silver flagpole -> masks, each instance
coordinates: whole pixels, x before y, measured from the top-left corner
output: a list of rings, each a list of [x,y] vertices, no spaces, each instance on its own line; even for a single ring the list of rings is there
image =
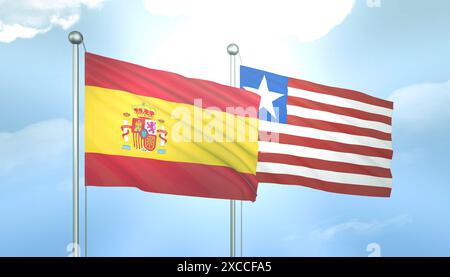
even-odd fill
[[[240,204],[240,256],[243,257],[243,202],[241,199]]]
[[[236,227],[235,229],[236,221],[236,207],[235,200],[230,200],[230,254],[231,258],[236,256],[235,250],[236,246]],[[239,52],[239,48],[236,44],[232,43],[227,46],[227,51],[230,56],[230,86],[235,87],[236,87],[236,71],[235,66],[236,56]]]
[[[69,34],[68,39],[73,45],[73,57],[72,55],[73,63],[73,111],[73,252],[74,250],[73,257],[80,257],[79,230],[79,46],[83,41],[83,37],[81,33],[77,31],[74,31]]]

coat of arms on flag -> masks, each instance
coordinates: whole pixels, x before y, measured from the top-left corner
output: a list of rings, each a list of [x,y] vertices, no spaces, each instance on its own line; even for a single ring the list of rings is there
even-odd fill
[[[164,119],[157,117],[155,109],[152,109],[149,104],[144,103],[133,107],[133,116],[127,112],[123,113],[123,125],[121,126],[122,132],[122,136],[124,143],[121,149],[127,150],[131,150],[132,148],[146,152],[154,151],[157,147],[157,154],[165,154],[166,152],[165,146],[167,142],[167,135],[168,133],[164,125]],[[131,143],[129,142],[131,137]]]

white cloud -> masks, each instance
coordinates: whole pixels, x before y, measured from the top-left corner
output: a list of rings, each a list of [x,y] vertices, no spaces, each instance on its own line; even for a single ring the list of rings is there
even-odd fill
[[[351,231],[361,233],[373,232],[378,231],[384,228],[391,227],[399,227],[412,222],[412,218],[408,215],[400,215],[393,218],[382,221],[375,220],[367,222],[357,220],[353,220],[335,225],[328,227],[324,229],[318,229],[311,232],[310,237],[315,240],[328,240],[340,233]]]
[[[393,124],[399,126],[410,133],[415,133],[430,132],[430,130],[448,132],[450,129],[449,124],[441,124],[450,120],[450,110],[448,106],[450,102],[450,80],[442,83],[430,83],[418,84],[399,89],[393,92],[389,99],[394,102],[394,120]]]
[[[47,32],[49,28],[45,29],[37,29],[29,27],[26,27],[19,24],[3,24],[0,20],[0,42],[10,42],[14,41],[17,37],[26,38],[31,38],[35,36],[40,33]]]
[[[51,162],[59,158],[70,150],[72,141],[71,136],[72,132],[71,128],[72,124],[68,120],[62,119],[53,119],[32,124],[16,132],[0,132],[0,176],[4,176],[16,169],[23,167],[33,167],[37,164],[47,162]]]
[[[403,165],[417,165],[422,162],[430,163],[430,161],[439,164],[438,159],[447,157],[450,149],[448,137],[450,133],[450,110],[447,105],[450,103],[450,80],[439,83],[427,83],[411,85],[394,91],[389,98],[394,104],[393,129],[394,160]]]
[[[50,18],[50,22],[55,25],[59,26],[65,30],[66,30],[76,23],[79,19],[81,17],[77,14],[73,14],[75,15],[68,16],[67,18],[57,16],[53,16]]]
[[[13,41],[18,38],[32,38],[38,34],[48,32],[53,26],[58,26],[66,30],[79,21],[81,8],[84,6],[91,9],[101,8],[105,0],[18,0],[12,1],[0,0],[0,42],[8,43]]]
[[[80,2],[85,5],[89,8],[93,9],[97,8],[101,8],[103,5],[105,1],[106,0],[81,0]]]
[[[325,35],[334,27],[342,22],[351,11],[355,0],[280,0],[276,1],[268,0],[249,0],[245,1],[235,0],[220,1],[198,0],[189,1],[181,0],[144,0],[145,8],[151,13],[155,15],[170,16],[186,16],[202,21],[208,25],[226,24],[229,28],[237,30],[244,28],[261,28],[268,31],[293,35],[302,41],[313,41]]]
[[[156,67],[199,78],[213,80],[223,83],[228,83],[229,65],[229,58],[226,52],[226,46],[233,41],[240,46],[242,60],[246,65],[263,68],[287,75],[299,73],[298,64],[302,62],[296,59],[295,50],[291,48],[292,43],[287,43],[291,38],[296,38],[303,42],[313,41],[327,34],[332,28],[341,23],[352,10],[354,0],[310,0],[290,1],[286,0],[274,1],[240,1],[236,0],[218,1],[196,0],[192,1],[174,0],[144,0],[145,7],[153,16],[167,16],[176,17],[179,23],[175,30],[170,30],[166,38],[160,41],[160,46],[148,58],[148,66]]]

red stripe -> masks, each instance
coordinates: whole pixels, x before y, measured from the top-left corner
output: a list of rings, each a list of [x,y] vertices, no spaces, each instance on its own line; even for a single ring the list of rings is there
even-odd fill
[[[164,161],[151,159],[120,156],[91,153],[85,153],[85,171],[86,185],[91,186],[105,186],[136,187],[144,191],[151,192],[202,197],[256,201],[257,181],[256,175],[240,173],[228,167]]]
[[[337,162],[311,158],[300,157],[291,155],[271,153],[266,153],[260,152],[258,156],[258,161],[263,162],[269,162],[287,164],[306,167],[311,168],[323,170],[366,175],[377,177],[388,178],[392,178],[390,169],[372,166],[367,166],[341,162]]]
[[[126,62],[89,53],[85,54],[85,85],[125,91],[139,95],[157,98],[173,102],[194,105],[194,99],[201,99],[203,108],[216,107],[224,111],[229,107],[253,107],[255,112],[247,116],[257,117],[260,97],[256,94],[237,88],[231,87],[208,81],[188,78],[182,76],[174,73],[146,68],[141,66]],[[238,111],[234,112],[229,113],[241,115]]]
[[[367,112],[355,109],[342,107],[323,103],[301,98],[290,96],[288,96],[287,101],[288,105],[292,105],[310,109],[323,111],[333,113],[356,118],[364,120],[374,121],[383,123],[391,125],[392,121],[391,117],[386,116]]]
[[[299,136],[284,134],[279,133],[278,136],[278,141],[273,141],[284,144],[295,145],[313,148],[323,149],[333,151],[346,153],[350,153],[368,156],[379,157],[388,159],[392,159],[393,154],[393,150],[371,147],[330,141]],[[259,141],[272,141],[272,136],[268,136],[266,132],[259,132]],[[276,132],[274,137],[277,137]]]
[[[312,188],[330,192],[345,194],[356,195],[370,196],[377,197],[390,197],[391,192],[391,188],[369,186],[337,183],[329,182],[316,179],[298,176],[290,175],[275,174],[265,173],[257,173],[257,177],[259,182],[264,183],[271,183],[291,185],[299,185]]]
[[[365,103],[382,107],[390,109],[393,109],[393,102],[374,97],[367,94],[352,90],[339,88],[322,85],[307,81],[298,79],[288,78],[288,86],[296,88],[324,94],[336,96]]]
[[[326,131],[337,132],[349,134],[353,135],[364,136],[375,138],[382,140],[391,141],[391,134],[371,129],[353,126],[344,124],[336,123],[320,120],[299,117],[291,115],[287,115],[287,124],[318,129]]]

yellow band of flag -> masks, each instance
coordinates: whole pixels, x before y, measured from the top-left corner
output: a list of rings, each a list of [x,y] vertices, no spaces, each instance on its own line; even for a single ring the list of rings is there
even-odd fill
[[[156,98],[143,96],[119,90],[115,90],[92,86],[85,86],[85,152],[133,157],[156,159],[165,161],[182,162],[230,167],[241,173],[256,174],[256,167],[258,152],[258,118],[237,115],[227,112],[186,104],[172,102]],[[133,118],[139,117],[135,109],[142,106],[147,107],[154,112],[151,119],[158,124],[158,129],[168,133],[159,133],[155,136],[164,135],[162,139],[157,137],[155,151],[146,151],[140,147],[135,147],[133,139],[138,139],[139,133],[134,133],[131,129]]]

